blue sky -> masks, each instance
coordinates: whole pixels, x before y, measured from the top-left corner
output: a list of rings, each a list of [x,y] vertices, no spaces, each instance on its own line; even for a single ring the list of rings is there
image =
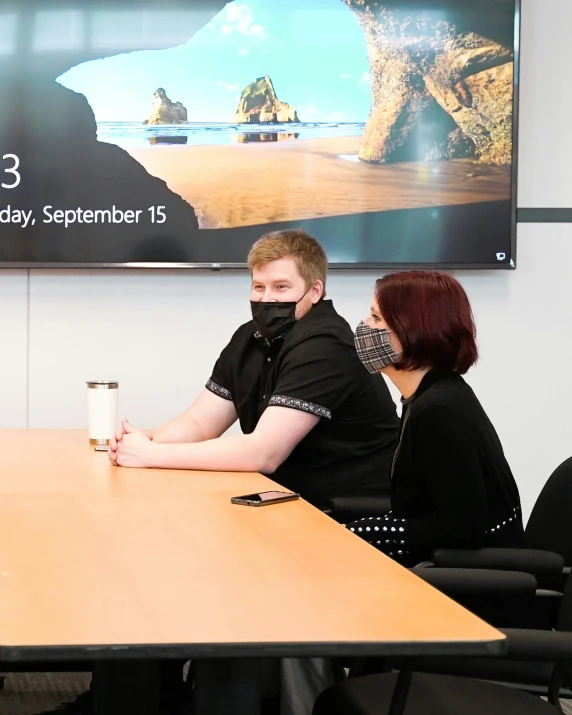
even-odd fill
[[[297,108],[301,121],[366,121],[370,107],[369,71],[363,34],[350,10],[339,0],[260,0],[239,0],[231,3],[185,44],[168,50],[139,51],[85,63],[70,70],[58,78],[61,84],[86,96],[94,111],[98,121],[143,121],[150,114],[153,91],[161,85],[173,101],[181,101],[187,108],[190,121],[231,121],[242,89],[257,77],[267,74],[272,78],[278,98]]]

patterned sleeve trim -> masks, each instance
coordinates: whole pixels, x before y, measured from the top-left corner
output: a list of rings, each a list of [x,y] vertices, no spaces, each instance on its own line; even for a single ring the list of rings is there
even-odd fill
[[[326,419],[331,419],[331,411],[326,408],[319,405],[296,398],[279,395],[273,395],[270,399],[268,405],[271,406],[282,406],[307,412]]]
[[[392,557],[397,558],[401,557],[410,553],[407,547],[407,520],[393,517],[390,511],[385,517],[370,517],[353,522],[348,528],[359,536],[387,554]]]
[[[205,387],[210,391],[224,399],[232,401],[232,396],[231,392],[227,389],[219,385],[210,379],[209,379]]]

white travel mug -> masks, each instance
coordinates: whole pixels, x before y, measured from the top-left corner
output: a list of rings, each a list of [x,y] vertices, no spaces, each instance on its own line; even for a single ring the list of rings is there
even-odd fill
[[[118,382],[111,381],[87,381],[88,403],[88,427],[90,445],[107,445],[117,429],[118,413]]]

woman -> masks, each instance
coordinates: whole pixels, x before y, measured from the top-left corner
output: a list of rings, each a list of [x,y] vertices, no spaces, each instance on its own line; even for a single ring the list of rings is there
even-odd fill
[[[401,392],[403,407],[400,440],[393,459],[391,501],[393,510],[385,517],[370,517],[347,525],[352,531],[405,565],[412,565],[430,558],[434,549],[442,547],[476,549],[487,546],[521,547],[524,539],[518,489],[494,428],[472,390],[462,377],[477,360],[476,331],[468,298],[462,287],[452,276],[435,272],[411,271],[391,274],[378,281],[370,316],[356,328],[355,343],[359,357],[368,370],[385,374]]]

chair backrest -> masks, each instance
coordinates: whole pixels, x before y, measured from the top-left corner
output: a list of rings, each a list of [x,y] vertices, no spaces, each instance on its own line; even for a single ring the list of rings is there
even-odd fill
[[[557,630],[572,632],[572,575],[568,575],[558,613]],[[570,688],[572,685],[572,660],[558,661],[557,669],[563,678],[563,684]]]
[[[557,624],[557,630],[572,632],[572,575],[568,575],[559,608]]]
[[[552,551],[561,555],[564,559],[566,565],[572,565],[572,457],[566,460],[556,468],[544,486],[536,502],[525,530],[525,540],[527,548]]]

